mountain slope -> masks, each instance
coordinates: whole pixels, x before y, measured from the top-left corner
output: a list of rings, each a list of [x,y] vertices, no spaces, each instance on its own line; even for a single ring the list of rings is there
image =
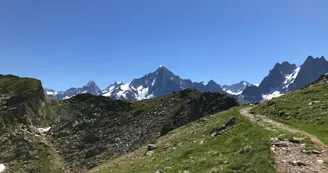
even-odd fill
[[[254,86],[246,87],[241,96],[244,100],[252,102],[258,102],[264,100],[269,100],[275,97],[278,97],[288,92],[303,88],[304,87],[317,79],[321,75],[328,72],[328,63],[324,57],[318,58],[314,58],[310,55],[302,65],[298,67],[294,64],[291,64],[287,62],[283,62],[282,64],[277,63],[274,67],[270,72],[269,75],[264,78],[258,87]]]
[[[328,87],[328,75],[322,75],[318,80],[306,87],[306,88],[288,93],[283,96],[264,102],[253,110],[257,113],[267,115],[279,121],[287,123],[304,130],[311,134],[315,135],[328,145],[327,129],[328,121],[328,103],[327,99]]]

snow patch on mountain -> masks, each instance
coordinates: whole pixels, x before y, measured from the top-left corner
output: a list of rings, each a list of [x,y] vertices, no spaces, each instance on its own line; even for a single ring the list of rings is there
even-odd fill
[[[234,92],[230,90],[223,89],[224,91],[231,95],[238,95],[242,93],[242,91],[236,92]]]
[[[46,91],[46,94],[49,95],[55,95],[59,92],[53,91]]]
[[[280,91],[274,91],[268,94],[263,94],[262,96],[263,100],[271,100],[272,98],[279,97],[283,95]]]
[[[149,88],[144,88],[142,85],[137,88],[137,93],[135,94],[135,98],[138,100],[140,100],[152,98],[152,95],[147,95],[149,90]]]
[[[52,127],[48,127],[44,128],[37,128],[37,129],[40,133],[44,133],[49,131],[51,128]]]
[[[5,168],[4,164],[0,164],[0,173],[4,171],[5,169]]]
[[[290,84],[294,83],[295,80],[298,75],[301,68],[302,67],[300,67],[296,68],[291,74],[285,76],[285,81],[283,83],[284,86],[281,88],[286,89],[288,88]]]
[[[156,81],[156,78],[154,78],[152,84],[152,86],[154,86]]]
[[[63,100],[70,99],[72,96],[71,97],[69,96],[65,96],[63,99]]]

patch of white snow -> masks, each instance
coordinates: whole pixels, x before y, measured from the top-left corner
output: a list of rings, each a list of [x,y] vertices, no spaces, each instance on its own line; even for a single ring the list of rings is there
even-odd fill
[[[72,96],[71,97],[67,96],[66,95],[63,99],[63,100],[68,99],[70,99]]]
[[[154,86],[156,79],[155,77],[154,80],[152,82],[152,86]]]
[[[255,86],[259,87],[260,84],[252,84]]]
[[[128,84],[121,85],[120,88],[121,89],[124,91],[128,90],[129,88],[130,83],[126,83]]]
[[[47,95],[57,95],[57,92],[53,91],[55,92],[47,91],[46,90]]]
[[[40,128],[36,129],[41,133],[44,133],[50,130],[51,128],[52,127],[48,127],[44,128]]]
[[[299,72],[301,67],[296,68],[291,74],[285,76],[285,81],[283,83],[284,87],[283,85],[283,89],[287,89],[289,86],[289,85],[293,83],[298,75]]]
[[[264,95],[262,95],[262,98],[265,100],[271,100],[273,98],[282,96],[283,94],[278,91],[274,91],[274,92]]]
[[[5,168],[4,164],[0,164],[0,173],[4,171],[5,169]]]
[[[238,95],[242,93],[242,91],[238,92],[234,92],[230,90],[223,89],[224,91],[231,95]]]
[[[144,88],[142,85],[137,88],[137,92],[136,99],[139,100],[148,99],[153,97],[153,95],[148,95],[149,88]]]

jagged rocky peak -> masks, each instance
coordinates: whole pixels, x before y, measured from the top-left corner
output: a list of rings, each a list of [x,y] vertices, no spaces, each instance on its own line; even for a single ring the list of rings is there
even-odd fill
[[[281,72],[283,75],[292,73],[297,67],[295,64],[290,64],[289,62],[285,61],[284,62],[280,64],[281,63],[276,63],[272,71],[273,72]]]
[[[324,56],[322,56],[319,58],[320,57],[315,58],[312,56],[308,56],[306,60],[303,64],[302,66],[320,65],[320,64],[324,65],[322,64],[327,64],[327,62]]]

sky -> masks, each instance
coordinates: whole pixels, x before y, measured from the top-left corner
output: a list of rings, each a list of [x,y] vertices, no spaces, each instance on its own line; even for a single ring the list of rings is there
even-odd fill
[[[324,56],[328,57],[328,0],[322,0],[224,0],[93,0],[58,0],[54,1],[36,0],[0,0],[0,74],[12,74],[40,79],[44,87],[59,90],[83,86],[90,80],[94,80],[102,90],[115,81],[129,82],[133,79],[154,71],[162,64],[174,73],[185,79],[190,79],[196,82],[213,80],[220,84],[232,84],[244,80],[254,83],[259,83],[269,72],[277,62],[287,61],[300,65],[304,62],[307,56],[311,55],[315,57]]]

